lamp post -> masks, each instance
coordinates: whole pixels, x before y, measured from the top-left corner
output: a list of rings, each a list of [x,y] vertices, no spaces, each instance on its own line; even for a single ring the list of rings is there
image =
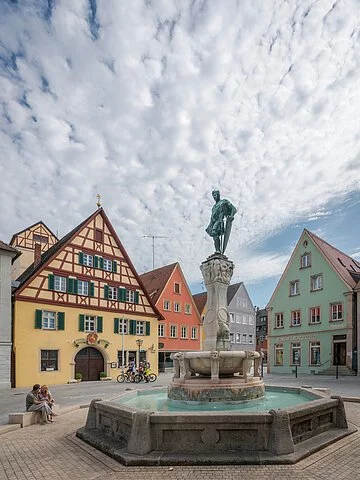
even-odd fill
[[[140,347],[142,346],[143,342],[143,340],[142,339],[138,339],[137,338],[136,343],[138,347],[138,367],[140,363]]]

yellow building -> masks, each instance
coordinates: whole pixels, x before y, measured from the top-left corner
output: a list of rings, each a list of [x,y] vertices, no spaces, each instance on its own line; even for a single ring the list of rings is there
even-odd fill
[[[18,285],[14,293],[13,330],[13,386],[22,387],[34,384],[62,384],[74,380],[77,373],[82,373],[82,380],[98,380],[101,372],[115,379],[122,364],[126,365],[131,357],[137,362],[147,359],[157,374],[158,335],[157,326],[158,318],[162,318],[145,289],[133,265],[103,209],[99,207],[95,212],[38,258],[17,278]],[[27,237],[27,231],[22,231],[23,236]]]

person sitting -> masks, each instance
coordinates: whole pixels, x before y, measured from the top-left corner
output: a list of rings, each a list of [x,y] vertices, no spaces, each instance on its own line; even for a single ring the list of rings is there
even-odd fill
[[[38,396],[41,401],[45,401],[50,408],[51,410],[51,415],[49,415],[47,419],[48,421],[53,422],[53,417],[54,415],[52,407],[55,402],[49,390],[47,385],[44,385],[40,387],[40,391],[38,395]]]
[[[145,362],[144,369],[144,378],[146,382],[149,382],[149,376],[151,372],[150,365],[150,363],[149,362]]]
[[[26,411],[36,411],[41,413],[41,424],[45,424],[48,422],[48,418],[52,413],[52,409],[48,406],[47,402],[39,399],[40,385],[38,384],[34,384],[32,390],[32,391],[27,394],[26,399]]]

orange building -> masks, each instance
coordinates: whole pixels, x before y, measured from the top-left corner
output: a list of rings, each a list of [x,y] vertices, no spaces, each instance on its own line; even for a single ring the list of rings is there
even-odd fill
[[[170,355],[174,352],[185,351],[195,351],[201,349],[201,318],[181,269],[179,263],[173,263],[173,264],[159,268],[141,275],[140,278],[153,301],[164,319],[159,321],[158,327],[159,347],[159,370],[163,371],[168,367],[172,367],[173,365]]]

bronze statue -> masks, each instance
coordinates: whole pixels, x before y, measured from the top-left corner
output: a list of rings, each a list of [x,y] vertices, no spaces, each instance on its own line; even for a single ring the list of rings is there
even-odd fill
[[[219,253],[224,254],[229,238],[233,220],[237,210],[227,199],[220,199],[220,194],[219,190],[213,190],[212,195],[215,201],[215,204],[212,208],[211,219],[209,225],[206,229],[206,232],[214,239],[215,253]]]

